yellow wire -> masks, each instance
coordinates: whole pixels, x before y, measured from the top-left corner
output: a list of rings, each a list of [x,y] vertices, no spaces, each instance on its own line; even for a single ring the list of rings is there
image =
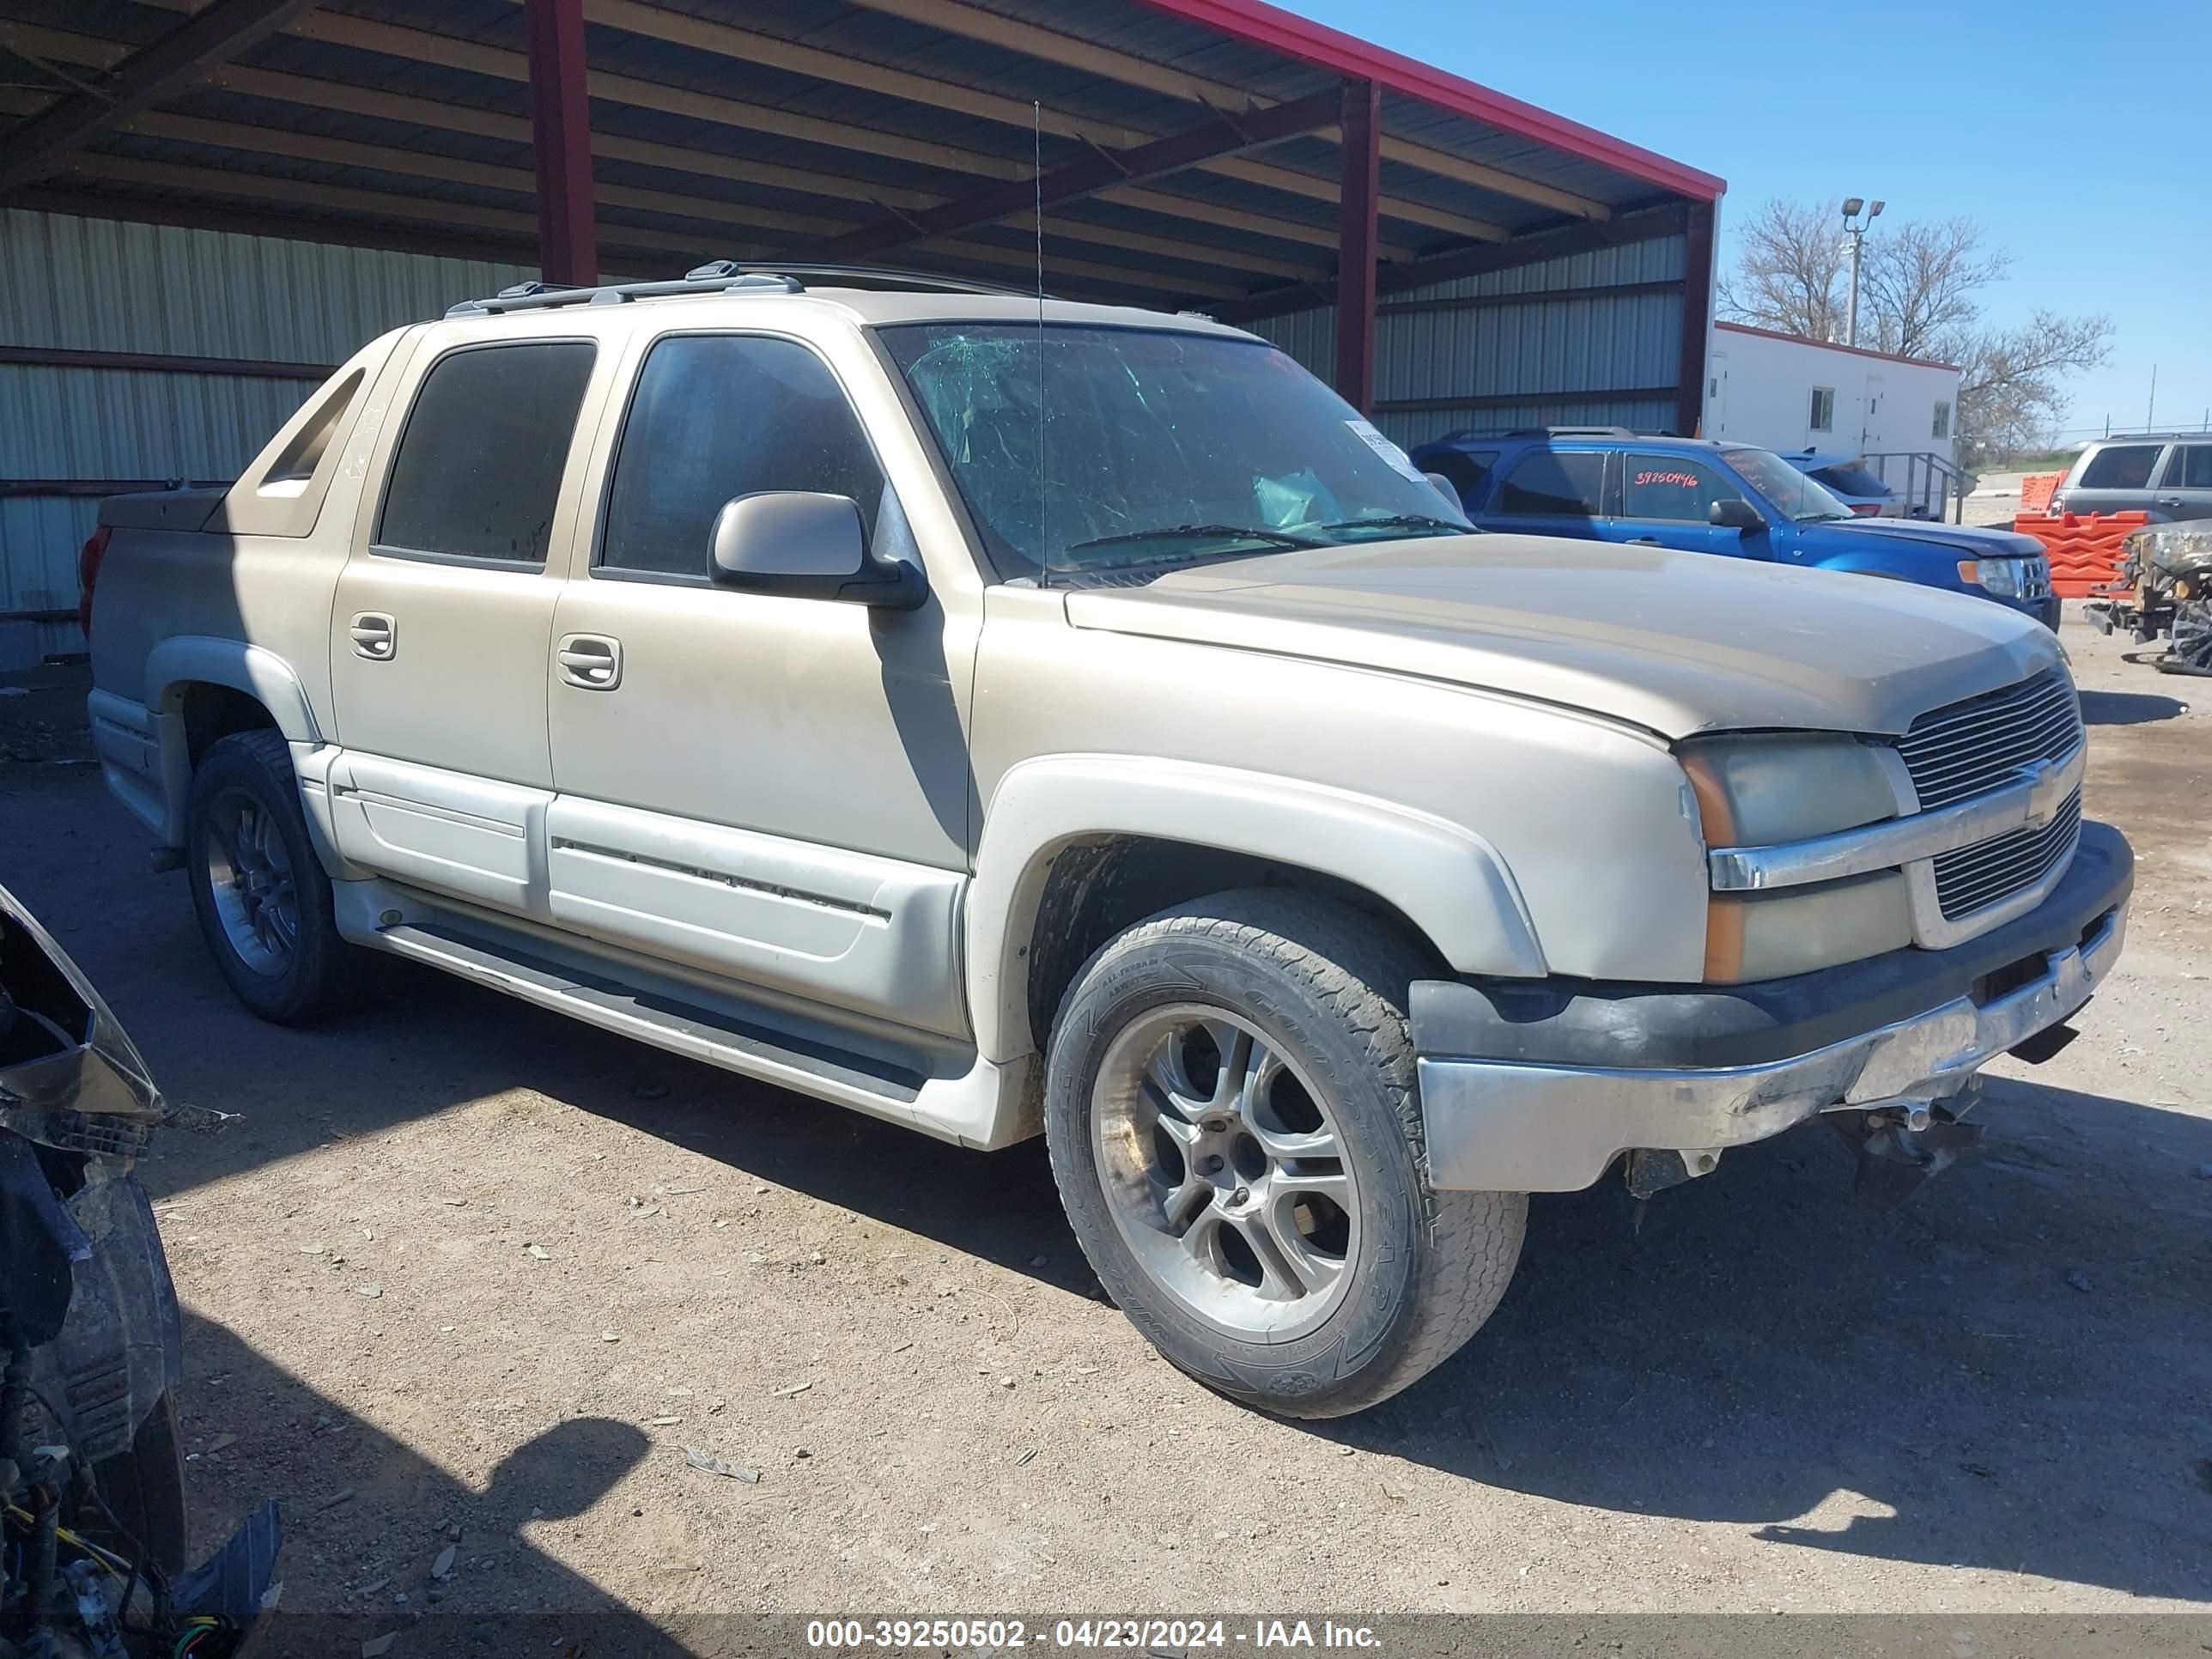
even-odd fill
[[[126,1577],[127,1565],[100,1547],[92,1543],[68,1528],[57,1526],[57,1536],[62,1540],[89,1554],[112,1576],[120,1578]],[[11,1503],[7,1507],[8,1513],[20,1522],[27,1525],[36,1525],[36,1516]]]

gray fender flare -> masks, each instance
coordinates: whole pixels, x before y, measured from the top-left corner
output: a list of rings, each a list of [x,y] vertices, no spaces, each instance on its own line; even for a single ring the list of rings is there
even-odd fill
[[[253,697],[268,709],[281,734],[291,744],[317,749],[325,740],[305,689],[286,659],[262,647],[215,636],[179,635],[160,641],[149,654],[144,681],[147,704],[161,751],[160,786],[163,807],[162,840],[172,847],[184,844],[184,805],[191,782],[191,765],[182,716],[182,689],[193,682],[224,685]]]
[[[1480,834],[1413,808],[1322,785],[1206,764],[1113,755],[1073,754],[1021,762],[1001,778],[986,810],[965,921],[970,1000],[980,1050],[1000,1064],[1034,1050],[1028,999],[1028,954],[1031,931],[1055,854],[1091,836],[1135,835],[1259,857],[1327,874],[1376,893],[1410,918],[1457,971],[1539,978],[1547,971],[1528,910],[1504,860]]]

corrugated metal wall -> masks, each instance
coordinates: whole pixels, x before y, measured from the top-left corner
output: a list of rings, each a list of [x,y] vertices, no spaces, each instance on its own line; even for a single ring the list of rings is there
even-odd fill
[[[335,365],[377,333],[535,276],[523,266],[0,209],[0,344]],[[0,479],[222,479],[235,475],[314,387],[313,381],[181,373],[0,364]],[[0,497],[0,612],[67,608],[76,605],[75,553],[97,520],[96,498]],[[44,650],[82,649],[82,638],[72,623],[47,628]]]
[[[1680,288],[1593,293],[1683,281],[1686,240],[1677,235],[1448,282],[1389,296],[1377,318],[1375,424],[1405,447],[1460,427],[1495,428],[1549,424],[1618,424],[1649,429],[1674,423],[1684,311]],[[1326,380],[1334,373],[1334,310],[1326,307],[1249,325]],[[1663,388],[1664,397],[1597,398],[1577,394]],[[1395,410],[1389,405],[1414,399],[1443,406]]]

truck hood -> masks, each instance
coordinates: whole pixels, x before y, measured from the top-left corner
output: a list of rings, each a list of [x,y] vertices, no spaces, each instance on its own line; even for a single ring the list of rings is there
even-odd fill
[[[1791,729],[1901,734],[1919,713],[2020,681],[2060,659],[2054,635],[2010,609],[1903,582],[1778,567],[1728,557],[1545,537],[1484,533],[1277,553],[1170,573],[1138,587],[1079,587],[1066,593],[1066,617],[1074,626],[1358,665],[1589,711],[1676,738],[1718,729]]]
[[[1851,521],[1801,526],[1801,538],[1823,556],[1864,546],[1869,538],[1879,538],[1886,544],[1911,543],[1943,559],[2033,556],[2045,552],[2044,544],[2031,536],[1998,528],[1960,526],[1909,520],[1858,519]]]

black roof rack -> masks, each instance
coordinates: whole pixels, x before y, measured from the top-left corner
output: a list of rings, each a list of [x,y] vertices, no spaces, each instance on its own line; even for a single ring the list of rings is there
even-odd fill
[[[514,285],[489,298],[463,301],[450,307],[444,315],[453,318],[591,304],[617,304],[662,296],[748,291],[794,294],[806,292],[806,278],[822,285],[887,290],[1028,296],[1027,289],[888,267],[828,264],[754,264],[720,259],[696,268],[678,279],[583,287],[554,287],[538,281]]]

